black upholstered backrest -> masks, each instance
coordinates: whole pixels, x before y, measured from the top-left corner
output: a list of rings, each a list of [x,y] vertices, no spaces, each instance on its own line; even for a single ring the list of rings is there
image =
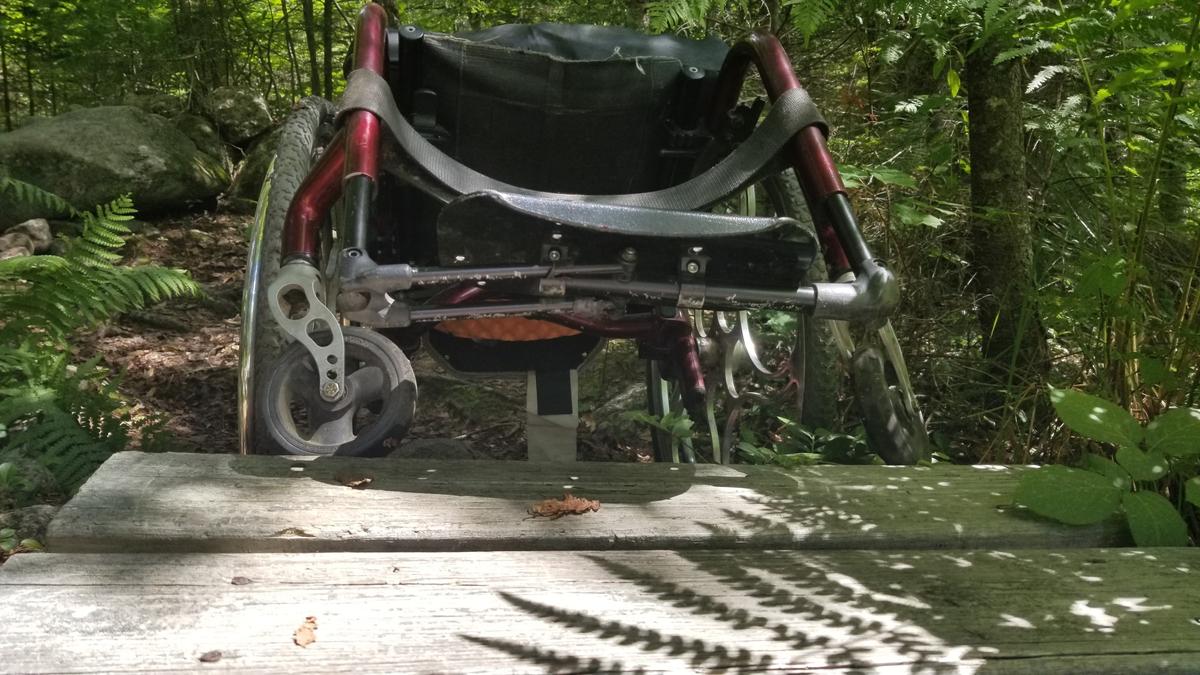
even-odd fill
[[[533,26],[505,26],[460,36],[427,34],[421,48],[418,87],[436,93],[436,124],[447,134],[441,148],[466,165],[502,181],[537,190],[586,193],[626,193],[656,189],[686,177],[664,168],[663,150],[679,139],[669,131],[678,126],[680,105],[691,107],[698,116],[727,47],[718,40],[695,41],[669,36],[646,36],[620,28],[545,24]]]

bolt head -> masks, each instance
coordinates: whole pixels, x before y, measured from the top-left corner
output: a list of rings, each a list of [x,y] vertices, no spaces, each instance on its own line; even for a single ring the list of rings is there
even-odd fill
[[[686,265],[686,271],[690,274],[697,274],[700,270],[700,265],[695,261],[689,261]]]
[[[323,397],[330,399],[338,397],[341,392],[341,388],[337,382],[330,381],[323,384],[321,390]]]
[[[547,258],[552,262],[558,262],[562,257],[561,251],[558,249],[550,249],[547,254]]]
[[[635,262],[637,258],[637,253],[635,249],[631,247],[627,247],[621,252],[620,256],[622,261],[629,263]]]

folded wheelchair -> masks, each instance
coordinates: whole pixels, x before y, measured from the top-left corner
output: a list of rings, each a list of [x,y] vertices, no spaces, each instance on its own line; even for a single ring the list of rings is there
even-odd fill
[[[286,122],[253,226],[245,285],[238,412],[243,452],[370,456],[384,454],[414,420],[418,389],[408,355],[427,348],[443,366],[466,374],[526,373],[528,384],[530,456],[566,444],[572,459],[577,418],[576,372],[607,338],[634,340],[647,366],[647,410],[653,416],[688,415],[708,434],[653,433],[658,461],[730,461],[736,441],[737,409],[749,399],[745,378],[758,375],[790,389],[800,422],[827,408],[830,350],[849,366],[869,446],[889,463],[914,463],[929,452],[924,424],[888,317],[898,302],[897,281],[866,244],[825,141],[828,131],[775,36],[758,31],[735,45],[591,25],[507,25],[465,34],[434,34],[413,25],[390,26],[384,9],[371,3],[360,12],[345,93],[338,105],[316,98],[304,99]],[[757,319],[766,309],[789,317],[782,355],[768,358],[758,341]],[[756,66],[767,99],[741,100],[750,64]]]

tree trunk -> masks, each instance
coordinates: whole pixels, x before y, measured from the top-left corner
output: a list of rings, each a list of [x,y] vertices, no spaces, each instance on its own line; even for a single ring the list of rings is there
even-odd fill
[[[292,36],[286,0],[281,0],[281,5],[284,37],[289,61],[290,89],[293,96],[299,92],[298,60],[295,47]]]
[[[321,92],[320,83],[320,74],[318,64],[318,55],[315,34],[316,27],[314,13],[313,0],[302,0],[305,36],[309,56],[310,74],[310,91],[312,95],[319,96]]]
[[[1022,90],[1019,60],[1013,59],[1001,64],[993,63],[1000,47],[994,40],[967,56],[965,84],[968,92],[970,166],[971,170],[970,261],[973,271],[979,323],[983,334],[983,354],[993,377],[1001,383],[1043,374],[1048,370],[1048,352],[1033,281],[1033,240],[1026,202],[1026,182],[1022,114]]]
[[[323,37],[323,54],[324,98],[333,100],[333,0],[324,0],[323,7],[323,23],[322,27]]]
[[[32,49],[27,36],[24,46],[24,55],[25,75],[28,112],[29,116],[32,117],[36,114],[35,99],[34,80],[32,62]]]
[[[11,108],[11,97],[9,83],[9,75],[7,61],[7,45],[3,35],[0,35],[0,78],[2,78],[5,131],[12,131],[13,127]]]

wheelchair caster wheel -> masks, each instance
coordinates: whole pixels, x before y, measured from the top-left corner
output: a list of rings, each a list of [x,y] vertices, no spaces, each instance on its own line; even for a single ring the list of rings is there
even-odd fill
[[[914,408],[894,376],[889,377],[888,364],[880,350],[874,347],[862,347],[856,351],[851,362],[851,373],[862,416],[869,447],[890,465],[912,465],[930,458],[930,444],[920,412]]]
[[[401,436],[407,431],[415,411],[417,388],[412,368],[402,350],[388,339],[372,331],[356,327],[344,327],[346,370],[346,389],[336,401],[326,401],[318,389],[320,381],[317,366],[303,345],[295,343],[284,351],[271,369],[267,382],[260,390],[260,422],[284,451],[293,454],[365,456],[382,456],[390,450],[383,445],[385,440]],[[313,337],[320,344],[322,336],[317,332]]]

